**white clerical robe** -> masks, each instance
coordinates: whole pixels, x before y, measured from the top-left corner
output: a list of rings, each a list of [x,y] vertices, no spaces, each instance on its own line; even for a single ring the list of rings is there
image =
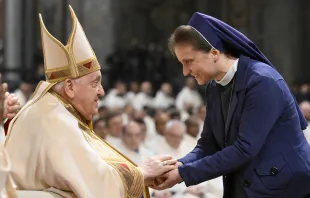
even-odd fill
[[[180,110],[185,110],[185,104],[186,104],[190,105],[196,109],[197,108],[201,105],[202,105],[203,101],[198,91],[191,89],[187,87],[184,87],[178,94],[176,98],[176,107]]]
[[[144,116],[143,120],[146,126],[147,130],[146,136],[145,139],[145,143],[152,141],[155,136],[157,135],[156,128],[154,120],[150,116],[146,115],[147,116]]]
[[[153,138],[152,140],[148,141],[147,140],[144,144],[144,147],[149,150],[153,153],[158,153],[158,148],[159,150],[158,146],[160,146],[165,143],[166,139],[165,141],[164,136],[160,135],[157,133]],[[160,151],[162,151],[161,149]]]
[[[133,161],[134,163],[138,165],[142,165],[145,160],[148,160],[146,159],[156,156],[153,153],[144,148],[145,147],[140,146],[138,150],[136,151],[130,149],[122,142],[118,148],[119,151],[124,155]]]
[[[104,101],[105,106],[109,107],[111,109],[115,109],[124,108],[129,102],[129,100],[126,94],[122,96],[119,96],[116,89],[114,89],[110,91],[105,98]]]
[[[118,148],[119,147],[121,143],[121,139],[120,137],[116,137],[109,135],[107,135],[105,139],[105,141],[115,148]]]
[[[174,105],[175,101],[175,99],[174,98],[170,96],[165,94],[164,92],[160,91],[159,90],[156,94],[156,95],[153,100],[153,102],[154,108],[165,109],[172,105]]]
[[[149,107],[153,107],[153,98],[142,92],[141,92],[137,94],[134,99],[132,103],[132,105],[135,110],[140,111],[144,109],[142,108],[146,106]]]
[[[186,153],[191,152],[197,144],[197,138],[191,136],[187,134],[185,134],[182,142],[182,146],[184,151],[186,151]]]
[[[67,103],[53,93],[48,92],[52,85],[42,81],[38,86],[32,98],[21,110],[11,122],[9,128],[9,133],[5,144],[12,163],[12,176],[18,190],[44,190],[54,192],[64,197],[93,198],[126,198],[130,197],[141,198],[142,194],[148,198],[147,190],[143,190],[144,186],[143,176],[137,168],[128,160],[103,141],[98,138],[93,131],[90,130],[91,126],[85,124],[71,105]]]

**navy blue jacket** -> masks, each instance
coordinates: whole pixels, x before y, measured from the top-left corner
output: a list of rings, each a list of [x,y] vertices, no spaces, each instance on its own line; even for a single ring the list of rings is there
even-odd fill
[[[297,112],[301,112],[296,105],[295,100],[282,76],[273,68],[268,65],[245,56],[240,56],[235,78],[235,82],[226,124],[223,119],[219,87],[215,81],[210,81],[206,88],[206,95],[208,108],[201,137],[193,151],[180,160],[184,165],[179,167],[180,174],[187,186],[194,185],[224,175],[224,188],[231,184],[225,184],[225,176],[233,173],[242,186],[247,196],[251,198],[272,197],[287,197],[298,198],[310,193],[310,147],[303,133],[301,125],[305,125],[303,116]],[[229,195],[226,191],[224,197],[234,197]]]

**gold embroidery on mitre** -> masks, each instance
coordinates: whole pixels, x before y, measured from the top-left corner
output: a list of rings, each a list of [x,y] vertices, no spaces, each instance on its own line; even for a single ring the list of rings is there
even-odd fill
[[[56,93],[51,90],[49,92],[59,99],[59,100],[70,113],[76,118],[79,123],[79,127],[81,130],[86,140],[92,148],[96,150],[104,161],[117,171],[122,181],[124,189],[125,194],[125,198],[141,198],[142,196],[145,198],[149,198],[149,193],[148,188],[144,186],[144,178],[142,174],[136,166],[136,164],[131,161],[125,156],[123,155],[95,134],[92,129],[92,124],[90,121],[89,123],[81,117],[81,116],[69,103]],[[107,151],[111,151],[107,158]]]
[[[69,6],[70,11],[72,20],[72,29],[66,47],[59,41],[50,34],[46,28],[43,22],[42,16],[40,14],[40,18],[42,41],[44,60],[44,64],[46,77],[46,81],[53,83],[62,81],[68,78],[77,78],[93,72],[99,70],[100,70],[100,66],[93,49],[92,49],[83,29],[76,16],[71,6]],[[52,54],[59,54],[63,58],[58,59],[61,60],[57,62],[50,61],[55,59],[56,61],[58,57]],[[57,65],[61,62],[64,65]],[[83,59],[77,61],[78,58]],[[79,43],[74,41],[79,40]],[[48,42],[44,42],[45,39]],[[76,33],[79,32],[79,34]]]

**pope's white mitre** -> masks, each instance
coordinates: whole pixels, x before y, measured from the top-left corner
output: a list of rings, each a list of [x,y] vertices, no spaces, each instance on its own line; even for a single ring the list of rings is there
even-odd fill
[[[100,66],[97,60],[96,56],[91,47],[81,25],[78,20],[71,6],[69,8],[71,13],[72,21],[72,30],[70,35],[66,47],[59,41],[49,33],[44,24],[41,14],[39,15],[41,27],[42,43],[43,47],[44,61],[45,72],[46,76],[46,80],[51,83],[61,82],[67,78],[77,78],[95,71],[100,70]]]

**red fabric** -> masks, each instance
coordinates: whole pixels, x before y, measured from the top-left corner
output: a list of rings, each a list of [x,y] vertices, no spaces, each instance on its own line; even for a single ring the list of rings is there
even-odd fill
[[[6,136],[7,134],[9,125],[11,121],[11,119],[7,120],[4,124],[4,130]]]

